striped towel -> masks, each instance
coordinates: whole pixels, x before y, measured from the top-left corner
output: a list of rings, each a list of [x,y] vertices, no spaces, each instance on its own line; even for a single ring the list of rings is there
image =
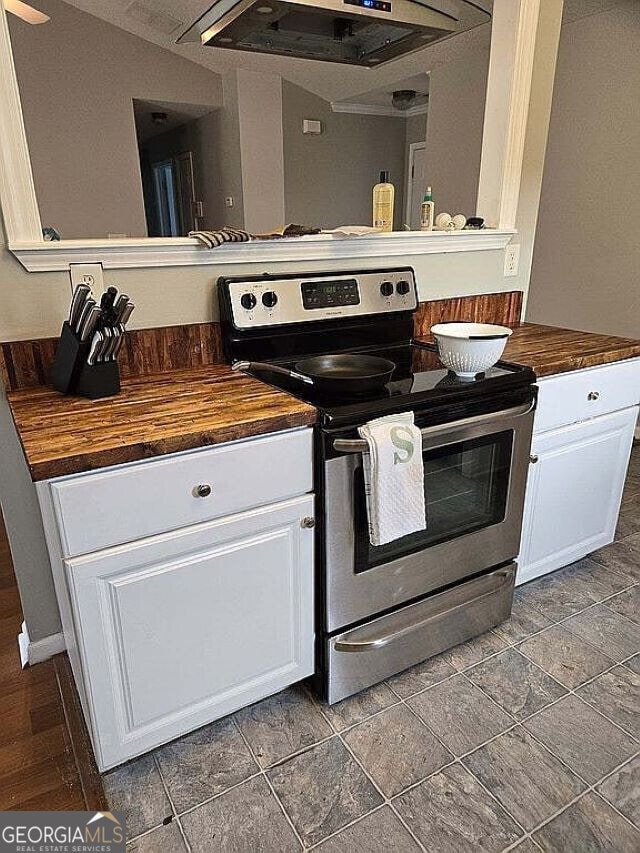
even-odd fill
[[[233,243],[248,242],[252,239],[252,235],[243,230],[229,227],[225,227],[215,231],[191,231],[188,236],[195,238],[205,245],[210,250],[226,243]]]

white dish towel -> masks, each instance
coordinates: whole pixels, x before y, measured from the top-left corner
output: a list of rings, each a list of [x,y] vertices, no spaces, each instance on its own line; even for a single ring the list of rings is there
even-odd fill
[[[371,421],[359,428],[359,434],[368,443],[369,452],[363,454],[363,464],[370,539],[372,546],[382,545],[409,534],[426,528],[426,516],[424,492],[424,473],[421,431],[415,426],[413,412],[384,417]]]

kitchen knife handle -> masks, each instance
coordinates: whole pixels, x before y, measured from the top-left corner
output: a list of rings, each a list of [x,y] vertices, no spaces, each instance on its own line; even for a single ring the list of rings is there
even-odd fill
[[[79,333],[81,342],[86,342],[90,338],[96,327],[99,319],[102,313],[101,308],[96,304],[94,304],[81,327]]]
[[[95,299],[91,298],[87,298],[84,303],[83,309],[77,324],[75,330],[78,335],[81,335],[83,329],[94,307],[97,307]]]
[[[86,299],[90,297],[91,289],[88,284],[80,283],[76,287],[72,298],[69,315],[69,324],[75,332],[79,331],[78,322],[82,314]]]
[[[90,350],[87,359],[87,363],[90,365],[94,365],[104,340],[104,335],[99,331],[95,331],[91,344]]]
[[[122,313],[118,321],[119,325],[125,326],[129,320],[135,308],[135,304],[129,301],[124,308]]]
[[[120,294],[114,306],[115,322],[116,325],[121,322],[121,317],[126,307],[130,300],[126,294]]]

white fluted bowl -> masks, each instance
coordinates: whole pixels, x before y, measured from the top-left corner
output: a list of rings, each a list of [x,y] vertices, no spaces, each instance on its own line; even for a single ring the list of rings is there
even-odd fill
[[[460,378],[470,380],[480,373],[485,372],[499,361],[504,351],[508,339],[512,332],[509,328],[492,324],[452,322],[436,324],[430,330],[436,341],[439,356],[443,364]]]

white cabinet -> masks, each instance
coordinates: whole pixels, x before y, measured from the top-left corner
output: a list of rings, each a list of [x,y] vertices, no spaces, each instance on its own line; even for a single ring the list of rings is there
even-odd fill
[[[532,462],[530,466],[525,505],[522,540],[518,577],[518,584],[566,565],[613,541],[637,414],[637,407],[533,436]]]
[[[314,496],[308,493],[281,499],[279,495],[310,491],[312,481],[311,430],[284,432],[274,441],[239,442],[205,454],[211,480],[229,506],[226,515],[200,519],[185,526],[183,516],[189,509],[180,496],[200,472],[191,455],[179,454],[163,459],[161,468],[146,469],[144,463],[39,484],[39,492],[67,645],[99,767],[102,771],[273,693],[314,673]],[[162,474],[167,480],[156,487],[177,498],[175,516],[162,504],[155,520],[149,520],[149,509],[139,512],[139,534],[129,512],[126,517],[127,542],[122,541],[122,530],[113,532],[121,544],[76,554],[64,532],[81,530],[83,520],[65,495],[84,492],[98,500],[104,484],[127,495],[127,477],[131,478],[130,493],[136,492],[136,477],[157,479]],[[268,453],[257,473],[246,463],[253,461],[255,446],[273,448],[281,469],[274,469]],[[235,458],[234,472],[227,470],[230,458]],[[253,486],[254,474],[261,484],[258,493]],[[148,535],[149,526],[165,531]],[[264,504],[255,507],[257,494]],[[79,533],[73,542],[84,541]]]
[[[276,505],[86,557],[65,561],[66,576],[79,629],[79,641],[89,700],[96,755],[101,768],[109,767],[278,690],[313,673],[313,531],[303,520],[313,516],[313,497],[305,496]]]
[[[638,412],[640,393],[640,358],[545,378],[539,381],[539,391],[525,504],[517,584],[522,583],[566,565],[613,541]]]

